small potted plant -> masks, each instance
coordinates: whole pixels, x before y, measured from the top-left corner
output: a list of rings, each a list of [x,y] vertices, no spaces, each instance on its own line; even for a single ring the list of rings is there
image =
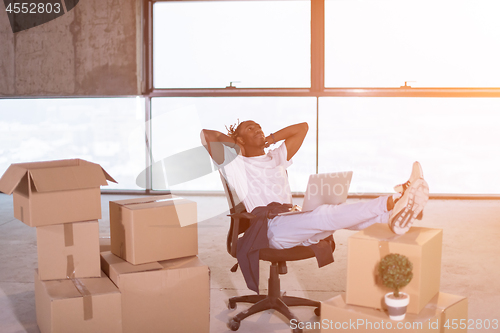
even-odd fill
[[[390,318],[397,321],[403,320],[405,317],[407,305],[409,304],[409,295],[398,290],[407,285],[411,280],[413,276],[412,270],[413,266],[409,259],[403,255],[392,253],[383,258],[380,262],[378,268],[380,279],[385,286],[394,290],[394,292],[390,292],[385,295],[385,302],[387,306]]]

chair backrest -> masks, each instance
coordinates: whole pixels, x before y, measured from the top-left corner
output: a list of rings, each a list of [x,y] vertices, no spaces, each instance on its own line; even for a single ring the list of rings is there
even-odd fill
[[[237,213],[241,213],[246,211],[244,204],[242,203],[233,187],[228,183],[223,169],[219,169],[219,172],[228,203],[228,205],[230,209],[230,213],[232,214]]]
[[[248,228],[250,224],[248,219],[237,218],[231,217],[230,227],[228,232],[227,239],[227,252],[236,258],[237,240],[239,235],[245,232]],[[228,203],[231,215],[232,214],[246,213],[246,209],[242,201],[238,197],[236,192],[227,181],[224,175],[224,169],[219,169],[221,179]]]

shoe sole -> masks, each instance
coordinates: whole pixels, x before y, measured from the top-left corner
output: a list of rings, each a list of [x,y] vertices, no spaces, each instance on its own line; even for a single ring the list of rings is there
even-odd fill
[[[424,207],[428,199],[428,185],[423,178],[417,180],[414,184],[407,189],[408,195],[408,201],[404,209],[397,213],[392,219],[390,224],[391,230],[397,234],[403,234],[410,228],[414,221],[414,220],[418,218]]]

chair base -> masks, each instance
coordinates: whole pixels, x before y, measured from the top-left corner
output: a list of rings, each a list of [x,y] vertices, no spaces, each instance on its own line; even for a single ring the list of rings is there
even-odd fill
[[[268,298],[268,295],[247,295],[230,298],[228,307],[231,309],[235,309],[238,302],[252,303],[255,304],[245,311],[235,316],[240,321],[249,316],[256,313],[271,309],[276,310],[283,314],[288,320],[296,319],[288,308],[292,306],[310,306],[320,308],[321,302],[303,298],[290,296],[283,296],[277,299]]]
[[[233,297],[229,299],[228,308],[231,309],[235,309],[238,302],[252,303],[253,305],[248,309],[239,313],[231,319],[228,325],[231,330],[236,331],[239,327],[241,321],[251,315],[267,310],[273,309],[281,313],[290,321],[294,319],[298,321],[297,317],[290,311],[289,307],[294,306],[309,306],[316,307],[315,314],[319,316],[321,303],[318,301],[292,296],[282,296],[280,293],[280,285],[278,273],[278,263],[272,263],[270,272],[269,285],[269,295],[250,295]],[[292,332],[301,332],[302,330],[297,329]]]

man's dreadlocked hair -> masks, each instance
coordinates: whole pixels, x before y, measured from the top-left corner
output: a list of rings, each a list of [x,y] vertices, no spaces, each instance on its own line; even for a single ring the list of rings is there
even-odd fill
[[[227,131],[228,131],[228,136],[232,138],[236,143],[238,135],[238,130],[242,122],[239,121],[239,119],[237,119],[237,123],[233,125],[227,126],[225,126]]]

